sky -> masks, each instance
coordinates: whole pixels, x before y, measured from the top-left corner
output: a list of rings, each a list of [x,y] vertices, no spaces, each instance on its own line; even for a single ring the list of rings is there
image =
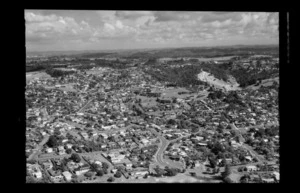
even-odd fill
[[[26,24],[26,51],[58,51],[81,50],[98,50],[121,49],[159,48],[176,47],[194,47],[211,46],[244,45],[279,44],[279,36],[278,27],[279,19],[278,12],[217,12],[173,11],[115,11],[73,10],[25,10],[24,13]]]

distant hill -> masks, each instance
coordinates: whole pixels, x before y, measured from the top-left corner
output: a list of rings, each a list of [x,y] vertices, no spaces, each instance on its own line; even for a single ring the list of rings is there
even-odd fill
[[[252,46],[244,45],[235,45],[233,46],[227,46],[205,47],[194,47],[172,48],[146,49],[110,50],[101,51],[97,50],[75,51],[63,51],[41,52],[27,52],[27,56],[46,56],[44,57],[53,56],[63,56],[82,57],[89,58],[106,57],[111,58],[115,57],[130,58],[160,58],[167,57],[171,58],[184,57],[214,57],[221,56],[240,55],[252,53],[259,54],[279,54],[279,45],[250,45]]]

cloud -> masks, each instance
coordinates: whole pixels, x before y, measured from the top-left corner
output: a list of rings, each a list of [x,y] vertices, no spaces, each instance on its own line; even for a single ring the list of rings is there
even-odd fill
[[[26,25],[26,43],[38,42],[40,38],[40,42],[49,42],[50,40],[54,41],[69,40],[81,38],[79,39],[85,39],[92,34],[93,30],[89,25],[89,24],[84,21],[77,23],[73,18],[69,17],[63,17],[54,15],[48,16],[39,15],[31,13],[25,13],[25,19],[29,21]]]
[[[224,40],[228,41],[239,37],[240,41],[253,38],[278,39],[278,13],[248,12],[205,12],[159,11],[93,11],[89,14],[88,12],[79,12],[83,17],[76,16],[76,11],[71,11],[69,16],[67,12],[55,12],[56,14],[50,11],[44,14],[44,12],[30,11],[25,11],[26,29],[26,44],[32,44],[36,45],[40,44],[47,45],[55,44],[59,45],[61,41],[66,45],[75,45],[79,42],[85,42],[85,45],[96,45],[105,40],[108,45],[110,40],[117,44],[124,44],[125,40],[134,46],[137,42],[146,45],[159,44],[161,45],[195,43],[205,41],[215,41]]]
[[[207,23],[208,22],[216,22],[214,21],[222,22],[228,20],[237,21],[241,19],[242,17],[241,18],[242,13],[230,12],[203,12],[199,14],[201,22]]]
[[[149,16],[153,15],[151,11],[116,11],[115,14],[116,17],[123,19],[136,19],[143,16]]]
[[[176,21],[180,21],[192,19],[196,14],[197,16],[196,12],[192,12],[174,11],[156,11],[152,13],[154,13],[155,21],[158,22]]]
[[[48,21],[49,22],[57,20],[57,16],[55,15],[51,15],[47,16],[37,15],[33,13],[25,13],[25,18],[26,22],[44,22]]]

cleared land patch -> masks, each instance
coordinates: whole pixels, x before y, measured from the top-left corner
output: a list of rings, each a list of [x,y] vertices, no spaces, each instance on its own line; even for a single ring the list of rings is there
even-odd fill
[[[223,88],[227,90],[240,90],[239,85],[235,80],[233,77],[229,77],[229,81],[227,82],[220,80],[216,78],[208,72],[202,71],[202,72],[198,74],[198,79],[202,81],[206,82],[211,85],[213,85],[219,88]]]

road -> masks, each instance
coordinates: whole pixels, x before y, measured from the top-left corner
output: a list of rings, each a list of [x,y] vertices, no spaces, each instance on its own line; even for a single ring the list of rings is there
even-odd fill
[[[48,141],[49,137],[49,135],[45,135],[43,139],[37,146],[32,154],[28,157],[27,161],[28,161],[35,158],[35,157],[39,152],[42,148],[44,144]]]
[[[89,104],[94,100],[96,99],[94,98],[91,99],[82,107],[78,110],[78,114],[79,113]]]
[[[64,154],[62,155],[54,155],[42,157],[37,158],[37,160],[42,161],[42,160],[55,159],[67,157],[71,156],[71,154]],[[93,152],[77,153],[78,155],[82,156],[86,156],[92,154],[100,154],[103,152],[101,151],[95,151]]]
[[[166,162],[164,162],[163,157],[163,153],[168,145],[169,145],[169,142],[162,136],[161,135],[161,134],[154,129],[151,129],[151,132],[158,136],[158,137],[160,141],[160,143],[157,151],[154,156],[155,161],[161,166],[164,167],[168,165],[170,164]],[[152,126],[160,129],[161,131],[161,129],[158,125],[152,124]]]
[[[161,141],[160,146],[158,150],[155,155],[156,161],[162,166],[166,166],[170,163],[164,162],[163,158],[163,154],[165,150],[169,144],[169,143],[164,137],[160,136],[157,137],[161,140],[159,141]]]
[[[34,159],[39,152],[42,148],[44,144],[48,141],[49,137],[49,135],[45,135],[43,139],[37,146],[33,152],[27,159],[27,161]],[[78,112],[82,111],[90,102],[91,102],[96,98],[93,98],[85,104]],[[52,117],[49,117],[51,118],[47,121],[51,122],[56,118]]]
[[[163,155],[165,150],[170,143],[175,141],[179,140],[184,137],[188,137],[192,134],[188,134],[190,135],[180,137],[170,141],[167,140],[159,133],[153,129],[151,129],[152,132],[156,135],[157,135],[160,140],[160,146],[158,147],[158,151],[156,152],[154,156],[156,161],[159,165],[163,167],[167,166],[176,167],[174,164],[170,163],[169,163],[163,159]],[[161,129],[158,125],[152,124],[153,127],[156,127],[160,129],[161,131]],[[199,130],[198,132],[194,133],[193,134],[196,134],[200,132]]]
[[[205,107],[209,110],[213,110],[209,107],[208,107],[206,102],[201,99],[202,100],[198,100],[203,103]]]
[[[244,143],[243,143],[242,147],[243,147],[249,151],[251,155],[252,156],[257,158],[258,162],[258,163],[262,163],[266,161],[263,156],[259,155],[258,153],[254,151],[252,147]],[[236,130],[239,131],[240,131],[240,129],[236,127],[234,123],[229,125],[231,126],[231,128]],[[256,128],[264,126],[263,125],[262,123],[261,125],[253,126],[252,126],[248,128],[240,128],[242,129],[246,129],[246,130],[252,127],[252,128]]]

